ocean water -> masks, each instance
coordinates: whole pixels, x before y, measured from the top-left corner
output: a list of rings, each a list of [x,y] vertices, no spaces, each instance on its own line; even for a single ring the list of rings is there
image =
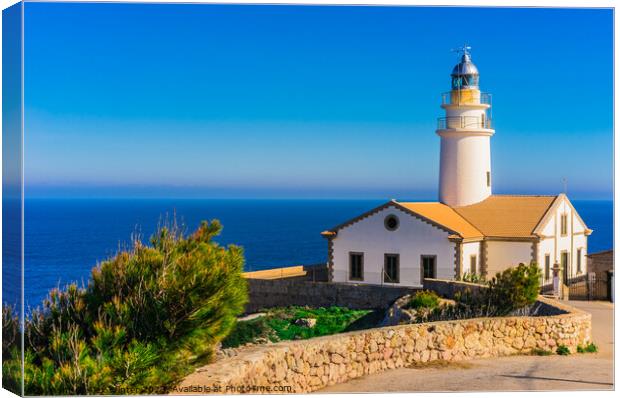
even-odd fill
[[[99,262],[115,254],[119,247],[130,242],[132,233],[139,233],[146,241],[162,220],[173,216],[191,232],[204,220],[219,219],[224,227],[222,233],[216,240],[223,245],[234,243],[244,247],[247,270],[257,270],[289,265],[322,263],[326,261],[327,245],[319,233],[380,204],[384,200],[255,200],[143,199],[29,199],[25,203],[25,306],[37,307],[50,288],[64,285],[73,281],[86,282],[91,269]],[[588,247],[590,253],[613,248],[613,201],[573,201],[574,205],[594,233],[590,236]]]

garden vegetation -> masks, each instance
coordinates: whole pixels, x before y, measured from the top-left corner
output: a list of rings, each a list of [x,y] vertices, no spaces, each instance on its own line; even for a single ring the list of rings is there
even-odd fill
[[[511,315],[528,315],[531,307],[536,301],[540,287],[540,278],[541,272],[537,264],[533,262],[529,265],[521,264],[498,273],[481,288],[479,292],[475,294],[467,290],[463,293],[455,295],[455,304],[436,307],[430,311],[419,314],[416,318],[415,322],[424,322],[444,320],[463,319],[482,317],[495,317]]]
[[[192,235],[185,236],[176,224],[160,227],[146,245],[136,238],[132,246],[94,268],[87,286],[70,285],[64,289],[51,291],[41,307],[32,311],[25,319],[24,392],[29,395],[140,394],[165,392],[195,367],[211,360],[216,346],[233,328],[247,301],[247,285],[242,275],[244,262],[243,250],[236,246],[221,247],[212,239],[221,232],[221,224],[215,220],[210,223],[204,221]],[[3,383],[17,392],[21,392],[21,368],[20,351],[9,342],[18,336],[17,316],[8,307],[3,309]]]
[[[556,350],[556,354],[561,355],[570,355],[570,350],[567,346],[563,345],[559,345]]]
[[[250,343],[264,343],[268,341],[273,342],[288,340],[297,340],[339,333],[351,330],[364,318],[372,314],[373,310],[354,310],[342,307],[317,308],[297,307],[291,307],[270,309],[266,315],[246,321],[239,321],[233,331],[221,342],[224,348],[236,347]],[[316,320],[315,324],[311,326],[299,320]]]
[[[419,291],[413,296],[406,306],[407,309],[427,309],[431,310],[439,307],[440,299],[436,292],[430,291]]]
[[[594,353],[598,352],[598,347],[593,343],[591,342],[584,346],[580,345],[577,346],[577,352],[580,353]]]

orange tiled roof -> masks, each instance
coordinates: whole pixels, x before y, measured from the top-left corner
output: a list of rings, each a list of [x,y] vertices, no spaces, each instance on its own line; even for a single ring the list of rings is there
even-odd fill
[[[530,196],[508,195],[493,195],[483,201],[472,205],[459,207],[451,207],[438,202],[398,202],[393,200],[321,234],[327,237],[335,237],[336,231],[371,215],[385,207],[393,205],[454,232],[458,236],[467,239],[471,239],[487,237],[522,238],[534,237],[533,232],[551,207],[558,196]]]
[[[493,195],[483,201],[472,205],[452,208],[461,216],[472,224],[486,236],[493,237],[531,237],[534,230],[558,196],[529,196],[507,195]]]
[[[459,214],[452,208],[444,204],[436,202],[396,202],[401,206],[419,215],[445,227],[457,233],[464,238],[474,238],[483,237],[483,233]]]

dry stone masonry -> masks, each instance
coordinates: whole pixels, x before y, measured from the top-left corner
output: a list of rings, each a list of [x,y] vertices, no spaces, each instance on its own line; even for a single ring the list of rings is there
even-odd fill
[[[452,361],[530,353],[535,348],[554,351],[558,345],[565,345],[574,353],[577,345],[589,342],[591,334],[591,316],[587,313],[542,297],[538,300],[543,306],[556,309],[551,316],[486,318],[393,326],[321,337],[312,339],[252,347],[237,356],[205,366],[186,378],[173,392],[177,394],[222,393],[289,393],[301,393],[315,391],[327,386],[377,372],[440,360]]]

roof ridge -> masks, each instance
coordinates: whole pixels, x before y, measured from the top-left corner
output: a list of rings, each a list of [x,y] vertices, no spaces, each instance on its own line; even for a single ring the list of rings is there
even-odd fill
[[[445,204],[437,201],[438,202],[396,202],[400,205],[406,207],[405,204],[428,204],[441,205],[446,208],[449,209],[457,216],[479,234],[479,236],[484,237],[484,233],[477,227],[464,217],[452,207]],[[434,222],[444,226],[444,227],[448,229],[452,229],[455,233],[463,237],[462,231],[458,231],[454,230],[450,227],[443,223],[437,220],[433,220]],[[421,215],[414,210],[407,208],[408,210],[413,212],[421,216],[427,218],[431,218],[424,215]]]
[[[456,208],[452,207],[451,208],[452,210],[460,216],[464,220],[474,228],[482,234],[482,236],[486,236],[481,230],[481,229],[477,227],[474,223],[458,211],[457,210]]]

